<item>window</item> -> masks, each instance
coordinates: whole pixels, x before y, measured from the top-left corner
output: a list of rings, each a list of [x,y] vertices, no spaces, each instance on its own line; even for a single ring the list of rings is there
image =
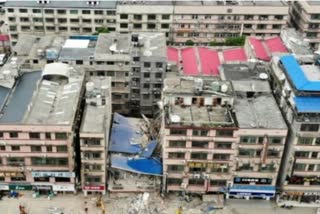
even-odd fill
[[[86,176],[85,178],[85,182],[92,183],[100,183],[101,181],[101,176]]]
[[[48,26],[45,28],[49,31],[55,31],[55,27],[51,26]]]
[[[31,146],[31,152],[41,152],[41,146]]]
[[[48,152],[52,152],[52,146],[46,146],[46,151]]]
[[[195,153],[191,153],[191,159],[204,160],[208,159],[207,158],[207,153],[197,153],[193,152]]]
[[[294,170],[301,171],[305,171],[306,167],[306,164],[298,163],[297,162],[294,166]]]
[[[60,23],[67,23],[67,19],[65,18],[59,18],[58,21]]]
[[[90,24],[91,23],[91,19],[83,19],[83,21],[82,19],[83,23]]]
[[[151,14],[147,16],[148,20],[155,20],[156,19],[156,15],[152,14]]]
[[[29,11],[26,9],[19,9],[19,12],[22,13],[27,13]]]
[[[311,154],[311,158],[317,158],[318,156],[318,152],[312,152]]]
[[[161,28],[164,29],[169,29],[169,24],[161,24]]]
[[[103,10],[95,10],[94,13],[96,15],[103,15],[104,14]]]
[[[3,132],[0,132],[0,138],[3,138]]]
[[[67,146],[63,145],[58,146],[56,148],[58,153],[59,152],[67,152],[68,150]]]
[[[208,136],[208,130],[193,130],[193,136]]]
[[[42,165],[59,166],[68,166],[68,158],[49,158],[35,157],[31,157],[31,164],[37,166]]]
[[[57,10],[57,13],[62,15],[65,14],[66,14],[66,10]]]
[[[115,15],[116,14],[115,11],[107,11],[107,15]]]
[[[297,144],[304,145],[312,145],[313,139],[314,138],[308,137],[299,137],[298,140]]]
[[[273,17],[277,20],[283,20],[284,16],[282,15],[276,15]]]
[[[120,14],[120,19],[128,19],[128,15],[126,14]]]
[[[17,26],[9,26],[9,30],[12,31],[17,31]]]
[[[318,29],[319,28],[319,24],[309,24],[309,27],[307,28],[312,29]]]
[[[55,138],[58,139],[67,139],[67,133],[55,133]]]
[[[252,149],[239,149],[239,156],[245,156],[254,157],[256,152],[256,150]]]
[[[308,158],[309,156],[309,152],[303,151],[296,151],[295,153],[295,157],[298,158]]]
[[[266,26],[268,25],[264,24],[258,24],[257,27],[257,29],[266,29]]]
[[[128,28],[128,24],[126,23],[120,23],[120,28]]]
[[[45,21],[49,23],[53,23],[54,22],[54,18],[46,18]]]
[[[149,62],[144,62],[144,67],[146,68],[150,68],[151,67],[151,63]]]
[[[145,89],[149,89],[150,88],[150,84],[146,83],[144,84],[143,85],[144,90]]]
[[[231,149],[232,147],[232,142],[215,142],[215,148],[218,149]]]
[[[32,132],[30,133],[29,134],[29,138],[32,139],[40,139],[40,133],[38,132]]]
[[[97,24],[103,24],[104,20],[102,19],[96,19],[93,21]]]
[[[213,186],[226,186],[227,185],[227,181],[225,180],[210,180],[210,185]]]
[[[189,179],[189,185],[193,185],[200,186],[204,185],[204,180],[202,179]]]
[[[21,17],[20,20],[22,22],[29,22],[29,18],[25,17]]]
[[[177,152],[169,152],[168,154],[168,158],[177,159],[185,159],[185,153]]]
[[[82,65],[83,64],[83,60],[76,60],[76,65]]]
[[[252,15],[245,15],[244,18],[244,20],[253,20],[254,18],[254,16]]]
[[[273,150],[268,150],[267,152],[267,156],[270,157],[279,157],[280,153],[279,151],[275,150],[271,149]]]
[[[79,32],[80,30],[80,28],[76,27],[70,27],[70,30],[74,32]]]
[[[250,165],[250,163],[247,163],[243,164],[237,168],[237,171],[253,171],[253,166]]]
[[[278,137],[270,137],[269,140],[270,144],[281,144],[283,139],[284,138]]]
[[[7,150],[6,149],[6,147],[4,146],[0,146],[0,150],[3,151]]]
[[[150,24],[147,24],[147,29],[155,29],[156,28],[156,24],[152,23],[148,23]]]
[[[213,157],[214,160],[229,160],[230,158],[230,154],[214,154]]]
[[[256,144],[256,142],[257,138],[252,136],[242,136],[244,137],[240,137],[240,143],[247,144]]]
[[[316,38],[318,34],[316,33],[318,32],[307,32],[306,35],[307,38]]]
[[[34,63],[32,64],[38,64],[38,60],[36,59],[35,58],[32,62]]]
[[[186,135],[187,134],[187,130],[183,129],[170,129],[170,135]]]
[[[54,10],[50,9],[45,9],[44,12],[45,10],[45,14],[54,14]]]
[[[142,24],[139,24],[135,23],[134,25],[133,23],[133,28],[136,29],[142,29]]]
[[[25,162],[24,159],[25,158],[19,157],[9,157],[11,158],[7,158],[7,165],[12,166],[23,166]]]
[[[169,178],[166,180],[168,185],[181,185],[182,181],[182,179],[174,178]]]
[[[162,20],[169,20],[170,19],[170,15],[164,14],[166,15],[162,15]]]
[[[20,151],[20,146],[11,146],[11,151]]]
[[[9,134],[10,138],[18,138],[18,132],[10,132]]]
[[[135,20],[142,20],[142,15],[134,14],[133,17]]]
[[[216,136],[221,137],[233,137],[233,130],[216,130]]]
[[[162,68],[163,67],[163,63],[161,62],[156,62],[156,68]]]
[[[10,13],[13,13],[14,11],[14,9],[13,8],[9,8],[6,10]]]
[[[51,133],[46,132],[45,135],[46,140],[47,139],[51,139]]]
[[[214,163],[216,164],[212,164],[211,168],[211,172],[218,173],[227,173],[229,172],[229,168],[228,164],[222,163]]]
[[[167,171],[170,172],[179,172],[184,171],[184,165],[168,165]]]
[[[301,131],[316,132],[319,130],[319,124],[301,124],[300,132]]]
[[[208,148],[209,144],[209,142],[203,141],[192,141],[192,147],[195,148]]]
[[[185,148],[186,146],[186,141],[169,141],[169,147],[178,148]]]
[[[39,9],[33,9],[32,12],[35,13],[41,13],[41,10]]]
[[[34,177],[34,182],[49,182],[49,179],[51,178],[47,177]]]
[[[78,14],[78,10],[70,10],[69,13],[72,14]]]

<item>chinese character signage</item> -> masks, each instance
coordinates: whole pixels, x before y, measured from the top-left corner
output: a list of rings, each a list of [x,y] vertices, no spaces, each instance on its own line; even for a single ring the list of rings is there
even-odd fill
[[[32,172],[32,177],[59,177],[68,178],[75,177],[75,173],[73,172]]]

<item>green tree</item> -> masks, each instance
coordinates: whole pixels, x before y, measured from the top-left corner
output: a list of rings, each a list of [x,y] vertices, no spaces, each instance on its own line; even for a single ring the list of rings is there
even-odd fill
[[[238,36],[240,37],[232,37],[226,38],[225,43],[226,46],[243,46],[245,43],[245,38],[247,37],[243,36]]]
[[[109,30],[107,28],[103,27],[99,27],[95,33],[92,34],[95,35],[99,35],[101,33],[109,33]]]
[[[188,46],[193,46],[194,44],[195,43],[191,40],[188,40],[184,43]]]

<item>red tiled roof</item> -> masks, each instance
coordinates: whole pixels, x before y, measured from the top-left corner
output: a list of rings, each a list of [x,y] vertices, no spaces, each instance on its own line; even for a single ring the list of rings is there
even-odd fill
[[[236,61],[247,61],[247,56],[244,49],[242,48],[236,48],[232,49],[224,50],[223,53],[224,60],[225,62]]]
[[[219,75],[219,71],[218,68],[220,65],[221,64],[218,56],[218,52],[204,48],[199,47],[198,50],[201,63],[202,70],[202,74],[205,75],[211,76],[215,76]]]
[[[193,48],[186,48],[181,50],[181,54],[183,62],[182,64],[183,66],[183,73],[186,75],[194,76],[199,75],[199,73],[197,65],[196,57],[195,53],[195,49]]]
[[[287,50],[280,37],[276,37],[268,39],[267,40],[266,38],[265,43],[268,49],[271,53],[277,53],[275,52],[286,53],[287,51]]]
[[[254,38],[250,37],[252,38],[249,38],[250,44],[253,46],[255,54],[257,59],[260,59],[265,61],[269,61],[270,59],[270,57],[265,49],[261,40]]]

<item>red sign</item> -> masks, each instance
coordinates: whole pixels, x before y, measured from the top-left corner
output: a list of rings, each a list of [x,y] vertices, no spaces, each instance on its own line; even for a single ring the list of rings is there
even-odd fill
[[[105,188],[105,186],[83,186],[83,188],[81,189],[86,190],[104,190]]]

